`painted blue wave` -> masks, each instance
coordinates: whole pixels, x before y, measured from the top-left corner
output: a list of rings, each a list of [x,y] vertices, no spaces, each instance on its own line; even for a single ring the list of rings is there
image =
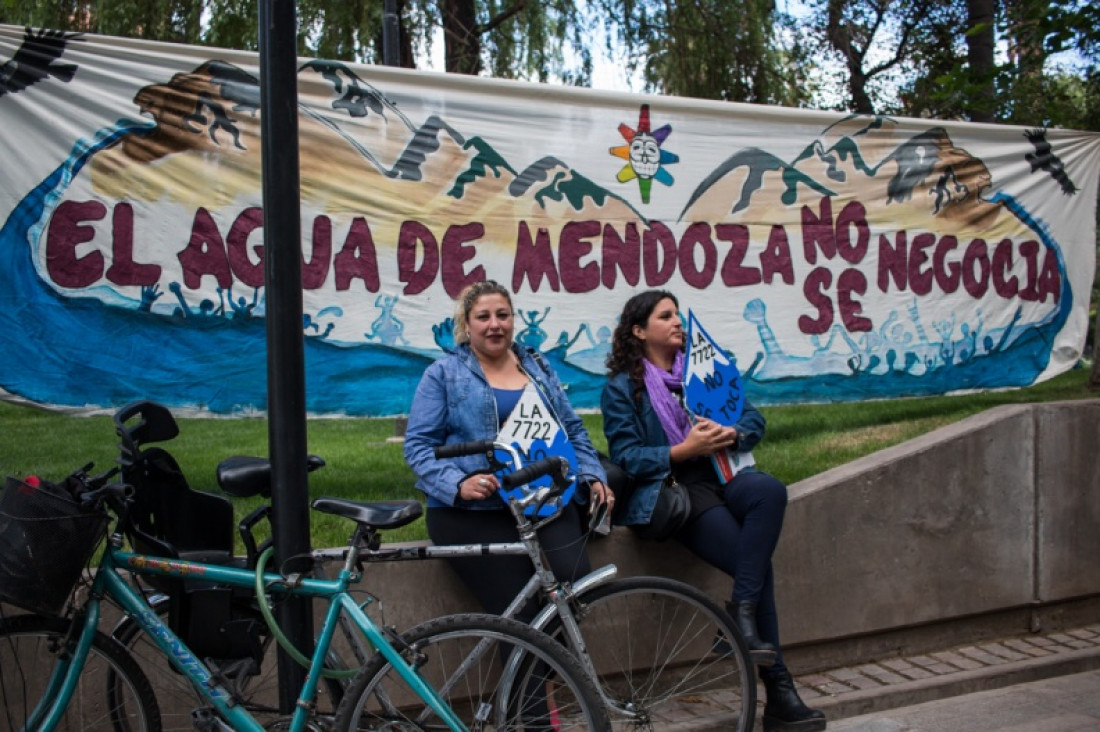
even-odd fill
[[[172,407],[200,408],[224,415],[265,409],[267,401],[266,325],[264,320],[209,319],[196,324],[127,307],[111,306],[95,298],[63,297],[46,285],[35,270],[31,256],[32,227],[39,221],[49,202],[61,194],[90,157],[129,130],[121,127],[87,146],[78,146],[72,157],[21,201],[0,231],[0,354],[0,388],[24,398],[44,405],[117,407],[137,399],[151,399]],[[429,356],[373,343],[345,347],[309,337],[305,340],[306,402],[308,412],[320,414],[385,415],[406,413],[421,372],[432,360]]]

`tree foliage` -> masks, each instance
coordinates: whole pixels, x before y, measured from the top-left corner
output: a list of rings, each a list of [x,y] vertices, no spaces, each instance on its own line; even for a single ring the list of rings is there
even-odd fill
[[[1100,11],[1077,0],[1017,0],[1009,3],[992,0],[959,0],[945,4],[960,24],[961,32],[942,34],[937,42],[922,45],[916,57],[917,72],[900,89],[898,111],[906,114],[1041,126],[1062,126],[1083,129],[1100,129],[1100,117],[1096,117],[1096,76],[1100,70],[1097,39]],[[1052,65],[1052,58],[1072,51],[1073,64]],[[978,37],[984,36],[981,53],[974,52]],[[949,31],[952,20],[948,20],[945,30]],[[1004,49],[996,56],[994,48]]]
[[[126,2],[98,2],[94,0],[54,0],[50,2],[36,2],[32,0],[1,0],[0,5],[0,21],[20,25],[27,25],[172,42],[195,43],[200,40],[202,3],[198,0],[130,0]]]
[[[399,22],[400,65],[411,68],[432,55],[437,35],[442,34],[446,71],[543,81],[553,78],[582,85],[590,80],[592,67],[588,23],[576,3],[566,0],[395,0]],[[255,0],[0,0],[0,22],[138,38],[258,51],[258,8]],[[298,0],[297,52],[301,55],[370,63],[382,63],[383,0]]]
[[[842,76],[846,94],[841,107],[847,110],[866,114],[883,113],[893,102],[893,93],[904,74],[909,73],[924,48],[950,35],[951,19],[944,17],[949,8],[947,0],[811,0],[808,4],[811,10],[803,32],[820,56],[844,70]]]
[[[839,68],[844,92],[835,106],[850,111],[1045,126],[1059,125],[1096,130],[1100,120],[1095,114],[1095,78],[1100,68],[1100,8],[1083,0],[810,0],[811,11],[800,31],[826,67]],[[1052,58],[1073,51],[1074,66],[1052,66]]]
[[[644,90],[682,96],[796,106],[824,106],[856,112],[1100,129],[1100,4],[1086,0],[806,0],[807,14],[796,18],[778,11],[772,0],[448,0],[298,0],[298,55],[371,63],[383,62],[383,6],[392,3],[400,23],[398,60],[405,67],[429,66],[441,49],[446,71],[583,85],[591,82],[594,50],[602,40],[605,52],[643,82]],[[0,0],[0,22],[157,40],[258,50],[256,0]],[[1069,52],[1076,63],[1053,66],[1051,60]]]
[[[598,6],[608,34],[609,53],[625,55],[624,63],[631,72],[640,72],[647,90],[675,95],[725,100],[796,105],[806,101],[801,73],[804,61],[798,46],[782,46],[780,36],[790,19],[777,12],[773,0],[681,0],[677,2],[654,0],[601,0]]]

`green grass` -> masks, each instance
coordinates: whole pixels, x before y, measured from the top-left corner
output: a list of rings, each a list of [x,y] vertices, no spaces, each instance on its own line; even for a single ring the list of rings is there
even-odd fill
[[[1100,398],[1100,391],[1088,387],[1088,369],[1078,368],[1044,383],[1024,389],[951,396],[869,402],[770,407],[762,409],[768,421],[767,438],[755,452],[759,465],[789,484],[1001,404]],[[393,419],[316,419],[308,423],[308,451],[323,456],[329,465],[310,476],[310,495],[369,500],[422,497],[414,488],[414,477],[403,461],[401,443],[386,441],[395,434]],[[114,464],[117,451],[112,421],[109,416],[75,417],[0,401],[0,474],[20,476],[35,474],[55,480],[92,460],[101,471]],[[260,419],[179,418],[180,436],[162,445],[176,457],[193,488],[216,492],[216,464],[232,454],[268,455],[267,421]],[[318,547],[345,543],[349,532],[347,521],[318,515],[311,518],[312,543]],[[597,449],[606,450],[600,414],[583,415]],[[422,521],[388,535],[391,542],[425,538]],[[239,516],[252,509],[256,500],[238,501]]]

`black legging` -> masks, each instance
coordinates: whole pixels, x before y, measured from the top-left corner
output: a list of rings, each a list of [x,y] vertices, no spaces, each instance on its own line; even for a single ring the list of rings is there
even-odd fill
[[[514,599],[533,574],[534,568],[527,556],[481,556],[447,559],[487,612],[500,615]],[[511,542],[518,541],[519,537],[515,520],[509,510],[475,510],[438,507],[429,507],[426,519],[430,538],[436,545]],[[540,529],[538,535],[544,556],[555,576],[562,581],[571,581],[590,572],[577,506],[570,502],[555,520]],[[547,705],[540,666],[532,671],[532,677],[525,690],[523,719],[525,728],[538,732],[552,732],[551,713]],[[522,608],[516,617],[524,622],[531,622],[540,607],[537,596]]]
[[[709,509],[682,529],[676,538],[702,559],[734,578],[732,602],[751,601],[757,604],[756,619],[757,629],[762,640],[780,647],[771,558],[778,541],[787,504],[787,488],[780,480],[764,472],[748,471],[739,474],[723,487],[721,494],[724,504]],[[774,666],[760,670],[762,676],[769,677],[786,669],[781,651]]]
[[[447,560],[487,613],[502,614],[533,574],[534,568],[527,556],[479,556]],[[427,511],[426,521],[430,538],[436,545],[455,545],[519,541],[515,520],[509,510],[476,510],[431,506]],[[571,581],[587,574],[590,570],[577,504],[570,502],[556,519],[537,531],[544,555],[555,576],[562,581]],[[539,607],[537,601],[524,606],[517,618],[526,622],[532,620]]]

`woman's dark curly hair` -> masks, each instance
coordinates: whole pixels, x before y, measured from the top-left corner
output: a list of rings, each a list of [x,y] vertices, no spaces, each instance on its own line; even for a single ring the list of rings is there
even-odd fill
[[[626,373],[635,386],[636,399],[644,387],[643,376],[644,343],[633,335],[633,328],[638,325],[644,328],[659,302],[665,299],[670,299],[679,307],[677,297],[667,290],[648,290],[631,297],[624,306],[612,338],[612,346],[606,362],[609,378],[621,373]]]

